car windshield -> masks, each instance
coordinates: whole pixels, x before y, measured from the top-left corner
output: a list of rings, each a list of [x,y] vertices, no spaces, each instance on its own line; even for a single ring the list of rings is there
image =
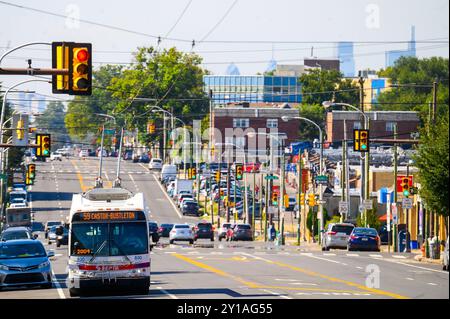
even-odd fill
[[[354,230],[354,234],[360,235],[364,235],[377,236],[378,234],[376,230],[375,229],[367,228],[355,228]]]
[[[349,236],[354,228],[354,227],[350,225],[335,225],[332,227],[332,231],[338,233],[344,233]]]
[[[39,257],[46,257],[46,252],[42,244],[9,244],[5,243],[5,244],[0,245],[0,259],[28,258]]]
[[[10,240],[25,239],[29,239],[28,233],[25,231],[11,231],[9,232],[4,232],[6,233],[2,234],[1,239],[5,241]]]
[[[173,226],[173,224],[161,224],[161,227],[164,228],[170,228],[170,230]]]
[[[201,229],[211,229],[212,227],[212,225],[210,224],[198,224],[198,228]]]
[[[173,228],[180,229],[189,229],[190,228],[189,225],[175,225],[175,227]]]
[[[72,228],[71,254],[76,255],[91,255],[96,254],[96,256],[116,256],[146,254],[148,251],[148,244],[146,222],[131,222],[129,223],[73,223]]]
[[[44,229],[44,227],[42,223],[40,222],[33,222],[31,228],[32,226],[32,230],[33,232],[36,231],[43,231]]]
[[[56,221],[54,222],[49,222],[47,223],[47,227],[50,228],[52,226],[56,225],[60,225],[61,223]]]
[[[251,229],[251,226],[249,225],[238,225],[237,228],[240,229],[245,229],[243,230]]]

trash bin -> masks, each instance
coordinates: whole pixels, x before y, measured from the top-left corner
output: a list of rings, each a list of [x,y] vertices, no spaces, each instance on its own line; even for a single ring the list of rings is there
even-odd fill
[[[404,251],[406,247],[406,232],[403,230],[398,233],[398,252],[404,252]]]

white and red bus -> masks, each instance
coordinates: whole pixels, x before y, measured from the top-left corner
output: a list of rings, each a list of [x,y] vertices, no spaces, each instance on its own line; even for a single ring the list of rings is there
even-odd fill
[[[146,204],[142,193],[133,194],[128,190],[121,188],[104,189],[100,188],[95,188],[85,193],[73,195],[72,204],[70,213],[69,250],[69,264],[68,285],[71,296],[76,296],[88,291],[99,289],[122,288],[128,291],[139,294],[149,294],[151,266],[148,221],[149,213],[146,209]]]

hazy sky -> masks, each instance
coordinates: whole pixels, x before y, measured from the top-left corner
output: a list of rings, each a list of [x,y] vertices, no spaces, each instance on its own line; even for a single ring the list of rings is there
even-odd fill
[[[204,67],[216,74],[224,73],[230,62],[234,62],[242,74],[253,74],[264,71],[272,57],[281,64],[302,64],[304,57],[311,56],[311,46],[316,57],[334,57],[335,53],[333,41],[409,41],[411,25],[416,25],[416,40],[449,40],[449,0],[319,0],[311,1],[289,0],[187,0],[109,1],[104,0],[16,1],[11,0],[7,2],[63,15],[67,18],[54,16],[6,5],[0,1],[0,54],[6,49],[28,42],[76,41],[93,43],[93,64],[98,67],[102,63],[131,62],[131,52],[139,46],[156,46],[157,40],[149,35],[181,39],[187,42],[162,40],[160,48],[175,46],[181,50],[190,51],[192,39],[197,43],[193,50],[204,57]],[[407,44],[372,44],[355,44],[356,70],[371,68],[378,69],[385,66],[384,50],[407,49]],[[26,67],[26,58],[33,58],[33,66],[50,67],[51,50],[49,46],[37,46],[13,52],[1,65],[12,67]],[[418,57],[440,56],[449,57],[448,44],[419,43],[416,48]],[[148,34],[145,36],[93,25],[78,21],[76,18]],[[45,94],[51,94],[50,84],[23,84],[22,89],[32,89]],[[16,76],[0,76],[0,80],[6,87],[30,77]],[[207,41],[266,41],[266,43],[223,43],[199,42],[203,39]]]

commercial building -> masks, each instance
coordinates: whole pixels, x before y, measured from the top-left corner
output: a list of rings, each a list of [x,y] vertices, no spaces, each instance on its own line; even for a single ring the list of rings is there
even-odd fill
[[[379,94],[385,91],[390,90],[391,80],[388,78],[382,78],[378,77],[376,71],[370,70],[362,70],[364,71],[359,71],[359,75],[364,79],[363,87],[364,97],[363,101],[364,105],[364,110],[367,111],[372,110],[376,110],[378,105],[378,100]],[[353,78],[353,83],[359,86],[359,78]]]
[[[337,56],[340,62],[340,70],[342,74],[343,72],[344,77],[354,77],[355,75],[354,47],[353,42],[339,42],[337,45]]]
[[[368,112],[364,113],[370,118],[370,138],[394,139],[394,126],[397,125],[398,139],[411,139],[411,133],[418,131],[420,122],[419,117],[417,112],[409,111],[377,111],[373,112]],[[347,139],[352,139],[354,129],[362,129],[364,124],[364,119],[359,112],[345,111],[332,111],[327,113],[326,122],[327,142],[331,143],[332,145],[339,146],[344,138],[344,120],[346,123],[346,127]]]
[[[304,60],[304,64],[306,67],[321,68],[322,70],[326,70],[330,71],[333,70],[340,71],[340,63],[339,59],[331,59],[311,58],[305,58]]]
[[[256,103],[301,103],[302,99],[301,90],[301,85],[298,81],[297,77],[293,76],[271,76],[255,75],[251,76],[235,75],[207,75],[203,77],[204,86],[204,90],[207,94],[212,89],[212,97],[214,105],[226,105],[229,103],[243,102]]]

